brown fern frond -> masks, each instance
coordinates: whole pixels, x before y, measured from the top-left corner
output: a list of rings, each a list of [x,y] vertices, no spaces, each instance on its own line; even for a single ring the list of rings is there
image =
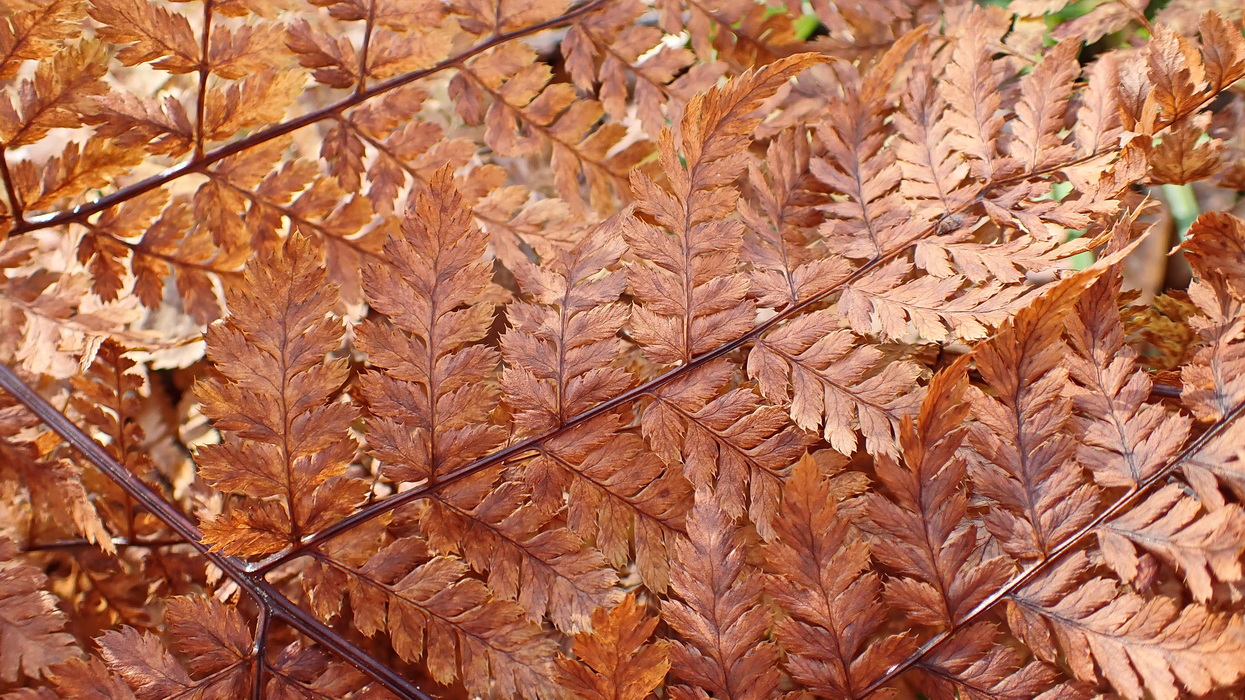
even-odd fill
[[[1062,320],[1071,313],[1077,297],[1097,276],[1084,273],[1066,280],[1019,313],[992,341],[975,351],[978,369],[994,396],[979,392],[970,399],[977,422],[969,433],[976,459],[971,475],[978,492],[995,504],[983,521],[1008,554],[1021,559],[1045,558],[1055,546],[1093,519],[1098,499],[1097,489],[1080,478],[1081,467],[1072,458],[1077,446],[1066,430],[1072,414],[1072,401],[1062,392],[1067,370],[1059,367],[1064,347],[1059,337],[1063,327]]]
[[[507,367],[500,380],[520,434],[534,434],[565,424],[566,420],[603,401],[624,392],[632,383],[631,375],[623,368],[609,366],[625,347],[618,334],[628,317],[628,308],[617,300],[627,285],[623,273],[609,269],[617,265],[625,250],[619,218],[611,218],[590,232],[572,251],[563,252],[540,267],[519,259],[514,268],[522,293],[534,301],[510,303],[506,313],[511,325],[500,341]]]
[[[887,618],[880,600],[881,579],[869,569],[870,548],[866,542],[849,539],[849,522],[837,512],[835,501],[842,499],[809,456],[799,460],[783,489],[783,515],[774,522],[774,538],[761,548],[767,571],[766,590],[786,615],[777,619],[774,634],[788,656],[785,665],[794,679],[821,697],[859,698],[889,667],[915,649],[915,640],[905,633],[873,639]]]
[[[1139,582],[1144,574],[1138,548],[1152,554],[1181,571],[1192,594],[1201,603],[1214,597],[1213,584],[1216,580],[1231,584],[1241,580],[1240,533],[1245,531],[1245,514],[1236,503],[1203,513],[1203,505],[1174,484],[1163,488],[1134,509],[1101,527],[1098,537],[1104,559],[1125,583]]]
[[[829,221],[822,224],[824,236],[831,251],[850,258],[865,259],[874,258],[906,241],[922,222],[910,218],[898,189],[901,172],[894,149],[883,148],[886,136],[884,121],[889,112],[886,100],[894,74],[903,58],[922,37],[925,28],[919,28],[901,38],[884,54],[867,74],[863,75],[850,64],[836,63],[832,65],[843,97],[829,104],[825,120],[817,132],[824,155],[809,162],[812,173],[832,191],[846,196],[845,202],[833,197],[819,208],[827,212]]]
[[[206,698],[242,697],[248,694],[253,677],[252,635],[236,608],[208,599],[176,598],[169,601],[166,611],[167,622],[174,651],[190,660],[184,664],[154,635],[127,628],[105,634],[98,641],[103,659],[111,671],[127,682],[138,699],[197,697]],[[69,691],[73,686],[58,678],[62,691]]]
[[[49,667],[74,655],[72,634],[62,631],[67,617],[57,608],[53,595],[45,590],[46,578],[38,569],[15,560],[19,550],[14,542],[6,538],[0,540],[0,649],[3,653],[0,669],[0,679],[11,684],[21,676],[37,677],[48,672]]]
[[[1124,345],[1123,329],[1115,302],[1120,286],[1119,275],[1108,275],[1084,293],[1077,304],[1076,313],[1067,317],[1068,336],[1073,352],[1068,363],[1069,373],[1079,386],[1072,389],[1075,410],[1082,416],[1076,419],[1080,441],[1076,449],[1078,461],[1094,473],[1095,481],[1104,486],[1132,488],[1149,479],[1179,451],[1188,433],[1190,421],[1185,416],[1171,414],[1163,407],[1146,402],[1151,393],[1152,381],[1144,372],[1135,368],[1136,352]]]
[[[922,680],[917,686],[933,700],[954,700],[962,697],[977,700],[1066,700],[1089,697],[1088,693],[1075,687],[1064,685],[1051,686],[1058,675],[1052,667],[1037,661],[1023,662],[1020,653],[1011,647],[998,645],[999,629],[990,623],[978,623],[961,630],[945,644],[932,651],[917,668]]]
[[[481,260],[487,238],[474,226],[446,168],[437,173],[427,192],[417,195],[414,214],[403,221],[402,235],[391,237],[384,246],[390,263],[371,262],[363,278],[364,290],[371,305],[387,316],[393,325],[370,321],[355,328],[355,342],[379,371],[364,374],[360,387],[370,410],[368,442],[373,455],[383,463],[381,475],[393,482],[417,482],[443,475],[501,445],[504,433],[483,421],[498,390],[480,380],[499,363],[499,354],[493,348],[472,343],[484,337],[493,321],[493,305],[485,302],[462,309],[457,308],[485,291],[489,282],[487,263]]]
[[[698,62],[694,52],[683,46],[674,46],[667,42],[661,29],[640,21],[648,8],[637,2],[623,1],[604,5],[570,28],[561,46],[572,81],[579,90],[595,91],[607,114],[615,121],[624,121],[630,104],[634,104],[639,119],[648,135],[655,138],[669,120],[676,121],[682,114],[687,101],[696,93],[708,89],[726,68],[717,61]]]
[[[21,494],[24,503],[8,510],[9,534],[24,536],[27,541],[50,540],[59,536],[79,534],[106,550],[112,550],[111,536],[100,517],[83,482],[81,470],[68,459],[58,458],[29,430],[37,425],[37,419],[20,405],[7,399],[0,400],[0,476],[17,487],[15,495]]]
[[[961,450],[967,435],[965,424],[968,416],[966,364],[963,360],[932,378],[916,420],[903,420],[898,437],[902,463],[887,455],[880,455],[876,472],[880,482],[891,492],[888,498],[876,493],[868,494],[869,520],[861,526],[881,537],[873,547],[874,557],[903,574],[886,582],[885,601],[905,613],[913,623],[951,628],[967,617],[993,590],[997,590],[1012,573],[1012,565],[1005,557],[988,557],[983,551],[978,524],[968,520],[968,496],[963,487],[968,466]]]
[[[1057,646],[1071,650],[1089,650],[1088,654],[1071,654],[1067,660],[1078,679],[1096,682],[1095,661],[1115,690],[1127,698],[1142,698],[1148,690],[1155,698],[1179,698],[1179,686],[1195,694],[1206,694],[1216,685],[1230,684],[1240,676],[1245,649],[1239,615],[1217,614],[1196,603],[1182,608],[1174,600],[1161,596],[1145,598],[1132,592],[1118,590],[1116,582],[1106,578],[1084,579],[1083,573],[1089,566],[1087,554],[1076,553],[1012,596],[1008,613],[1010,626],[1039,658],[1054,661]]]
[[[768,146],[765,161],[769,170],[768,177],[754,164],[749,164],[749,183],[758,195],[759,207],[754,208],[746,197],[739,200],[740,216],[749,229],[741,250],[741,259],[753,266],[749,272],[750,292],[762,307],[780,308],[798,303],[825,290],[837,280],[843,279],[850,271],[847,261],[839,257],[821,254],[815,246],[814,229],[821,219],[815,207],[827,199],[826,189],[810,172],[810,146],[805,129],[799,128],[782,131]]]
[[[498,353],[490,347],[470,344],[484,336],[492,322],[492,306],[482,302],[462,311],[455,308],[484,291],[489,281],[481,257],[486,238],[472,223],[446,169],[442,169],[417,200],[419,216],[406,219],[403,238],[391,238],[386,247],[393,265],[373,264],[364,285],[374,306],[387,314],[397,328],[370,323],[357,329],[356,340],[382,372],[365,374],[362,386],[371,414],[368,437],[373,455],[384,463],[380,472],[393,482],[433,480],[501,444],[501,430],[481,424],[490,396],[496,396],[497,388],[480,382],[498,362]],[[435,549],[446,551],[460,551],[476,570],[489,572],[490,585],[503,597],[516,598],[535,616],[549,611],[560,628],[572,630],[586,622],[593,608],[616,597],[610,590],[615,580],[599,553],[582,551],[580,540],[566,528],[538,534],[556,512],[524,504],[529,494],[515,481],[493,487],[491,478],[478,479],[440,492],[418,520]],[[576,377],[562,357],[558,394]],[[457,328],[445,334],[447,321]]]
[[[742,543],[742,534],[714,504],[709,491],[697,491],[696,502],[688,518],[688,540],[676,542],[674,551],[684,566],[671,572],[671,588],[675,597],[662,602],[662,617],[681,638],[670,643],[671,673],[689,685],[675,685],[668,688],[674,698],[691,698],[707,691],[717,697],[735,700],[769,697],[777,692],[780,675],[778,669],[778,647],[771,641],[764,641],[769,628],[767,612],[762,604],[762,577],[746,563]]]
[[[1181,372],[1182,401],[1199,421],[1211,423],[1226,428],[1199,446],[1199,450],[1183,468],[1202,500],[1213,507],[1225,502],[1215,485],[1216,476],[1238,492],[1245,487],[1245,470],[1235,447],[1245,426],[1237,419],[1245,408],[1245,383],[1240,372],[1245,365],[1245,326],[1241,320],[1240,290],[1244,289],[1245,271],[1234,257],[1220,252],[1237,244],[1239,222],[1232,216],[1213,215],[1199,218],[1191,228],[1188,245],[1193,253],[1190,257],[1200,278],[1190,286],[1189,296],[1203,314],[1190,322],[1203,343]]]
[[[950,141],[954,148],[969,157],[973,174],[990,183],[1001,176],[1000,167],[999,139],[1004,119],[999,113],[1002,83],[1008,77],[1006,63],[992,59],[990,47],[1000,41],[1002,31],[997,22],[987,21],[985,10],[976,10],[965,23],[965,32],[957,39],[947,71],[944,87],[946,101],[950,108],[943,116],[955,132]]]
[[[353,623],[365,635],[388,630],[395,652],[408,661],[424,660],[433,679],[446,684],[460,677],[468,688],[482,693],[497,683],[497,692],[509,696],[539,697],[553,685],[548,673],[553,644],[513,601],[496,600],[481,581],[467,576],[468,564],[453,556],[431,556],[423,542],[413,537],[392,542],[357,569],[348,569],[326,558],[323,563],[348,574],[351,606],[361,614]]]
[[[558,658],[558,682],[563,688],[589,700],[643,700],[660,684],[670,667],[667,643],[662,640],[647,642],[660,620],[645,615],[645,608],[629,595],[620,604],[609,610],[602,608],[593,613],[593,634],[582,633],[576,636],[575,652],[577,659]]]
[[[748,115],[795,73],[820,59],[803,55],[780,60],[693,100],[683,118],[678,144],[669,130],[663,132],[659,147],[662,166],[671,188],[669,192],[638,172],[632,175],[638,208],[657,222],[657,226],[632,216],[626,219],[624,234],[635,253],[652,264],[627,268],[633,293],[641,302],[632,313],[633,336],[645,348],[648,359],[659,364],[684,363],[750,328],[754,311],[745,298],[748,284],[742,274],[714,275],[715,270],[734,268],[743,232],[741,225],[723,220],[738,195],[730,183],[742,173],[745,164],[740,149],[748,143],[747,133],[759,122]]]
[[[336,302],[336,290],[328,284],[317,251],[305,237],[293,236],[263,265],[248,266],[246,284],[229,297],[231,316],[208,331],[208,355],[221,375],[198,383],[195,390],[205,412],[223,432],[223,442],[199,448],[200,475],[218,489],[252,499],[204,523],[204,541],[225,552],[249,556],[271,554],[339,519],[361,501],[367,491],[367,483],[344,474],[358,447],[347,431],[357,415],[356,407],[329,398],[345,379],[346,362],[325,357],[341,345],[344,329],[339,321],[325,316]]]
[[[1155,14],[1136,4],[1022,1],[994,7],[888,0],[879,3],[631,0],[312,0],[9,0],[0,20],[0,387],[0,518],[5,564],[39,602],[0,618],[0,695],[25,700],[66,696],[361,700],[370,698],[755,697],[947,698],[1233,697],[1241,692],[1242,496],[1242,226],[1227,214],[1202,214],[1176,256],[1157,256],[1191,208],[1218,209],[1242,179],[1245,47],[1238,25],[1177,0]],[[12,653],[13,629],[46,630],[49,650]],[[1156,218],[1153,246],[1136,247],[1142,214]]]
[[[921,370],[916,365],[906,362],[880,363],[882,352],[872,345],[856,345],[855,335],[840,328],[837,313],[821,311],[799,317],[776,329],[757,343],[749,354],[747,367],[749,376],[755,378],[763,396],[782,405],[788,405],[793,422],[807,430],[820,430],[824,438],[839,452],[850,455],[857,446],[856,425],[864,436],[866,450],[872,454],[893,452],[893,423],[911,398],[904,394]]]
[[[746,510],[762,534],[769,535],[783,480],[787,469],[811,443],[807,436],[794,429],[781,408],[763,405],[752,391],[740,388],[718,394],[729,382],[732,366],[721,361],[703,366],[693,373],[654,392],[654,401],[645,408],[641,428],[653,451],[670,465],[681,465],[684,474],[695,488],[713,487],[721,509],[730,517],[737,517]]]
[[[647,157],[650,148],[645,141],[618,148],[627,130],[616,124],[607,124],[594,131],[593,127],[603,114],[603,107],[597,101],[578,99],[572,86],[566,83],[550,82],[552,71],[547,65],[535,61],[535,52],[522,44],[510,43],[476,58],[460,69],[449,87],[459,113],[468,123],[486,125],[485,139],[500,155],[510,157],[528,155],[537,151],[543,141],[551,144],[553,173],[556,189],[566,199],[582,206],[578,180],[581,174],[586,180],[593,208],[602,209],[610,202],[611,191],[626,195],[627,172]]]
[[[532,502],[538,508],[555,511],[566,501],[567,527],[599,550],[613,567],[625,567],[634,550],[635,568],[650,591],[665,592],[669,578],[670,547],[684,532],[684,518],[692,488],[677,466],[671,467],[647,449],[642,440],[623,431],[616,416],[606,416],[548,441],[542,448],[542,453],[522,466],[523,479],[530,485]]]

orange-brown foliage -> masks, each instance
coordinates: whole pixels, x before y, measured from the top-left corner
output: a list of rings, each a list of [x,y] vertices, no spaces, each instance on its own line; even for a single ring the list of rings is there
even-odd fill
[[[1011,3],[688,0],[6,0],[0,4],[0,633],[0,700],[507,698],[833,699],[1240,698],[1245,691],[1245,222],[1231,211],[1245,186],[1240,5],[1195,12],[1198,2],[1015,0]],[[1191,193],[1207,211],[1182,232],[1180,218]]]

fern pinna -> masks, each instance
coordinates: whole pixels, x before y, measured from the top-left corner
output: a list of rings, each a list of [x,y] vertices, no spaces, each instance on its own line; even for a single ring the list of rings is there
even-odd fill
[[[1231,212],[1240,189],[1245,48],[1238,7],[1202,13],[1195,2],[812,2],[590,0],[10,0],[0,13],[0,567],[0,699],[693,698],[1238,698],[1245,692],[1245,511],[1245,223]]]

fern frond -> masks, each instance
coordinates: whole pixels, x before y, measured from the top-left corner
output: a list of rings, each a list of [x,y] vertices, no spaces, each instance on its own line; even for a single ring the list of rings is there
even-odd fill
[[[1071,313],[1077,297],[1097,276],[1083,273],[1066,280],[1017,314],[990,342],[974,351],[978,369],[994,396],[980,392],[970,398],[977,421],[969,435],[978,461],[972,468],[972,478],[979,492],[996,505],[983,521],[1007,552],[1016,558],[1043,558],[1058,544],[1094,518],[1098,497],[1097,489],[1081,480],[1081,467],[1072,459],[1077,446],[1065,429],[1071,419],[1072,403],[1062,392],[1068,371],[1059,366],[1065,348],[1059,337],[1063,327],[1062,320]]]
[[[991,592],[1001,587],[1014,570],[1006,557],[988,557],[982,550],[980,527],[968,519],[968,495],[963,488],[967,467],[961,449],[965,440],[969,406],[965,399],[968,388],[965,363],[961,361],[932,378],[916,420],[906,419],[900,424],[899,441],[902,463],[887,455],[878,456],[877,477],[891,494],[888,498],[876,493],[867,495],[869,518],[861,527],[880,536],[873,548],[874,557],[903,574],[886,582],[885,602],[905,612],[914,623],[952,628],[966,618]]]
[[[225,553],[266,556],[346,516],[367,494],[367,482],[344,475],[358,447],[348,433],[359,412],[350,404],[330,399],[345,379],[348,365],[344,359],[327,360],[325,355],[338,349],[346,332],[341,323],[327,315],[337,300],[336,290],[328,284],[318,251],[305,237],[293,236],[264,263],[247,266],[246,284],[229,295],[230,318],[211,327],[207,335],[208,355],[221,375],[198,383],[195,390],[205,412],[222,432],[222,443],[201,447],[198,456],[201,477],[220,490],[252,499],[204,523],[204,540]]]
[[[1150,553],[1181,571],[1194,598],[1204,603],[1214,598],[1213,581],[1236,583],[1242,579],[1240,533],[1245,530],[1245,512],[1235,503],[1202,513],[1203,505],[1177,485],[1172,484],[1155,493],[1129,512],[1103,525],[1097,534],[1104,559],[1124,582],[1133,583],[1143,576],[1138,548]]]
[[[633,382],[627,370],[610,365],[625,347],[618,334],[628,316],[628,308],[617,301],[626,284],[623,273],[608,270],[617,264],[626,249],[620,234],[619,218],[612,218],[586,235],[573,251],[563,253],[542,267],[518,261],[515,267],[522,292],[534,301],[511,303],[506,310],[511,327],[501,338],[502,354],[507,366],[500,380],[507,402],[516,413],[516,428],[523,434],[534,434],[564,424],[566,420],[626,390]]]
[[[447,169],[442,169],[415,202],[416,215],[404,219],[401,236],[392,237],[384,244],[389,263],[371,262],[362,280],[369,303],[386,315],[393,326],[369,320],[355,329],[355,342],[379,371],[363,374],[360,388],[369,407],[368,434],[369,450],[382,463],[381,474],[392,482],[417,482],[445,474],[502,444],[501,430],[483,421],[498,389],[480,381],[498,364],[499,354],[492,348],[471,343],[483,337],[493,322],[493,304],[483,302],[462,310],[456,308],[482,293],[489,283],[487,263],[481,260],[487,239],[472,223]]]
[[[781,308],[792,305],[824,291],[847,277],[852,268],[844,258],[822,254],[814,246],[814,227],[821,218],[815,208],[829,197],[826,188],[810,172],[810,145],[804,128],[786,129],[769,143],[764,161],[768,166],[768,177],[754,164],[749,164],[748,179],[759,200],[759,207],[754,208],[745,197],[739,200],[740,215],[751,235],[745,236],[740,258],[753,267],[749,272],[750,293],[761,307]]]
[[[576,636],[575,649],[576,661],[561,657],[557,660],[559,685],[587,700],[643,700],[660,684],[670,667],[667,643],[662,640],[648,642],[660,619],[648,616],[633,595],[628,595],[620,604],[609,610],[602,608],[593,613],[593,634],[583,633]]]
[[[768,536],[787,468],[810,444],[808,437],[793,428],[781,407],[762,405],[754,393],[746,389],[734,389],[719,394],[728,384],[733,368],[724,360],[703,366],[680,381],[668,384],[652,394],[654,401],[646,406],[641,422],[642,431],[654,451],[669,465],[682,465],[683,472],[695,489],[713,486],[720,507],[730,517],[737,517],[747,511],[760,532]]]
[[[1054,668],[1038,661],[1024,662],[1019,652],[1011,647],[998,645],[999,629],[990,623],[977,623],[962,629],[945,644],[931,652],[917,668],[923,681],[919,686],[933,700],[958,700],[965,698],[976,700],[1067,700],[1089,697],[1088,693],[1076,688],[1063,685],[1051,687],[1058,675]]]
[[[1136,351],[1124,345],[1124,333],[1115,302],[1120,286],[1119,275],[1110,274],[1086,291],[1077,303],[1076,312],[1067,317],[1068,337],[1073,353],[1068,362],[1069,374],[1078,384],[1072,390],[1074,408],[1081,416],[1074,419],[1081,440],[1076,449],[1078,461],[1092,471],[1097,482],[1106,487],[1134,487],[1148,480],[1180,450],[1189,431],[1190,421],[1183,415],[1173,415],[1161,406],[1144,402],[1150,397],[1152,382],[1145,372],[1135,368]]]
[[[668,585],[672,542],[684,535],[684,518],[693,489],[677,466],[667,466],[634,434],[624,432],[616,415],[597,419],[546,442],[541,453],[522,467],[523,479],[530,485],[533,505],[553,512],[561,508],[565,492],[567,527],[595,546],[614,567],[625,567],[633,550],[635,567],[648,589],[664,594]]]
[[[1124,697],[1138,700],[1150,692],[1155,698],[1176,699],[1182,686],[1195,694],[1206,694],[1216,685],[1232,684],[1242,673],[1245,652],[1240,615],[1215,614],[1197,603],[1183,608],[1166,596],[1146,598],[1130,591],[1119,591],[1115,582],[1106,578],[1083,579],[1090,560],[1079,551],[1012,596],[1008,615],[1012,629],[1039,657],[1053,662],[1057,649],[1088,650],[1089,654],[1069,654],[1068,662],[1077,677],[1088,682],[1096,681],[1095,661],[1110,684]]]
[[[787,58],[740,77],[726,86],[693,99],[685,113],[677,147],[672,133],[664,130],[659,146],[661,164],[671,186],[669,193],[644,174],[633,173],[632,180],[639,210],[656,220],[657,226],[636,217],[626,218],[624,234],[635,253],[651,264],[629,266],[627,275],[634,294],[641,303],[635,307],[632,318],[633,336],[645,349],[648,359],[657,364],[689,363],[691,359],[746,331],[753,323],[753,307],[746,299],[747,279],[738,274],[716,275],[716,271],[734,269],[744,227],[726,219],[738,196],[731,184],[745,169],[744,154],[739,150],[748,143],[748,133],[760,121],[748,115],[793,75],[820,59],[807,54]]]
[[[865,689],[895,663],[915,649],[915,640],[905,632],[874,639],[885,621],[887,612],[880,600],[881,578],[869,570],[870,550],[867,542],[849,538],[850,524],[837,510],[834,492],[812,458],[806,455],[793,469],[783,491],[783,515],[774,521],[774,538],[760,548],[767,568],[766,590],[786,615],[777,620],[774,634],[788,656],[785,665],[794,679],[821,697],[863,698]]]
[[[47,579],[39,569],[15,560],[19,550],[12,540],[3,537],[0,541],[0,648],[3,652],[0,663],[0,680],[11,683],[23,676],[36,677],[47,672],[49,667],[73,656],[73,636],[63,630],[67,616],[56,607],[55,598],[44,589]]]
[[[705,693],[729,700],[749,700],[769,697],[777,692],[780,676],[778,669],[778,647],[771,641],[764,641],[769,628],[767,611],[761,602],[762,576],[746,563],[741,531],[714,505],[710,491],[700,490],[687,521],[688,539],[675,542],[674,550],[683,566],[671,572],[671,588],[675,597],[662,601],[662,617],[681,638],[670,643],[671,673],[689,685],[672,685],[669,690],[674,698],[693,698]]]
[[[856,345],[856,338],[851,332],[840,329],[837,314],[830,311],[818,311],[794,319],[758,341],[748,356],[747,372],[756,380],[762,395],[774,402],[788,406],[793,422],[807,430],[818,430],[836,450],[846,455],[853,453],[857,445],[856,424],[865,439],[865,449],[872,454],[893,452],[893,424],[910,399],[905,393],[921,370],[916,365],[900,361],[882,365],[882,351],[871,345]]]
[[[98,641],[103,659],[110,670],[127,682],[138,699],[243,696],[250,692],[253,676],[252,634],[235,608],[209,599],[177,598],[169,601],[166,612],[173,650],[191,659],[184,664],[154,635],[127,628],[105,634]]]
[[[546,697],[555,693],[551,666],[554,644],[515,602],[495,599],[483,582],[468,575],[469,565],[455,556],[432,556],[423,540],[408,538],[394,541],[357,569],[348,569],[333,560],[322,559],[323,563],[348,575],[351,606],[359,613],[353,624],[367,636],[388,630],[394,651],[409,663],[423,660],[433,680],[448,684],[460,678],[468,690],[486,696]]]

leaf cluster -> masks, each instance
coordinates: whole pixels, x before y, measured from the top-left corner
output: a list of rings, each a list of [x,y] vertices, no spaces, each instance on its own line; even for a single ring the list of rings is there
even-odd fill
[[[1003,6],[897,0],[768,4],[749,0],[10,0],[0,16],[0,700],[583,698],[606,700],[924,699],[1233,698],[1245,693],[1245,220],[1239,218],[1245,53],[1239,7],[1205,12],[1190,3],[1016,1]],[[1207,211],[1175,230],[1190,197]]]

